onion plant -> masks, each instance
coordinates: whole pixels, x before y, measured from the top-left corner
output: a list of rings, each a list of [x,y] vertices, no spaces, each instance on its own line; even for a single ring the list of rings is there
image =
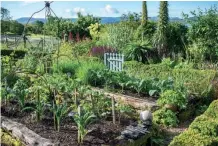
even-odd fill
[[[61,120],[66,113],[67,113],[68,109],[66,104],[65,103],[61,104],[55,104],[55,101],[53,104],[52,112],[53,110],[54,120],[54,125],[55,131],[56,129],[59,133],[60,129],[60,124]]]

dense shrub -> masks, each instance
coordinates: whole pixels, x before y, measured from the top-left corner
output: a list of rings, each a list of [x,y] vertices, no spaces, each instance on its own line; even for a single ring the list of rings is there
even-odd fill
[[[217,113],[218,105],[218,100],[215,101],[214,100],[204,114],[196,118],[189,127],[188,130],[187,130],[178,136],[176,136],[170,144],[169,146],[197,146],[201,145],[208,146],[214,146],[218,145],[218,111]]]
[[[188,130],[184,132],[180,135],[175,137],[172,142],[171,142],[169,146],[216,146],[218,143],[218,139],[214,138],[209,137],[211,136],[204,135],[200,133],[197,132],[199,131],[194,130],[190,129],[192,130]]]
[[[153,121],[157,124],[168,127],[173,127],[177,126],[179,121],[178,120],[176,114],[170,110],[169,110],[165,108],[162,108],[158,110],[153,113],[153,117],[154,117]]]
[[[162,105],[169,104],[173,104],[179,107],[180,108],[185,108],[187,103],[186,95],[185,97],[181,92],[177,92],[172,90],[167,90],[163,92],[160,96],[160,97],[157,102],[159,103],[157,104],[164,106]]]
[[[187,43],[187,38],[186,33],[187,35],[188,28],[187,26],[181,23],[177,22],[171,22],[170,24],[169,22],[168,28],[169,26],[168,31],[169,29],[167,36],[168,41],[168,45],[170,52],[170,56],[172,57],[176,57],[172,55],[177,54],[179,53],[183,54],[184,57],[185,55],[185,47]]]
[[[194,11],[190,12],[191,14],[192,15],[184,14],[184,17],[187,22],[190,26],[188,32],[188,39],[191,44],[195,44],[197,45],[196,49],[192,49],[190,53],[195,60],[196,58],[196,61],[201,61],[198,59],[205,59],[209,60],[216,61],[218,56],[218,11],[217,6],[214,6],[210,8],[205,10],[198,9],[198,11]],[[200,57],[198,56],[202,56],[201,58],[197,58],[195,57]]]
[[[189,127],[189,128],[194,129],[200,133],[204,135],[207,135],[211,137],[218,137],[218,120],[216,119],[211,118],[204,115],[197,117],[194,121]]]

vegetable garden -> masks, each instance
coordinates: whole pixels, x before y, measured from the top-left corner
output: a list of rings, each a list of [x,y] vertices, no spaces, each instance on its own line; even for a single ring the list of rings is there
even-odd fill
[[[145,145],[195,146],[203,145],[207,146],[218,145],[218,65],[218,12],[215,6],[208,10],[191,13],[195,16],[197,20],[192,20],[190,15],[184,14],[184,18],[191,27],[177,22],[168,22],[168,3],[163,1],[160,2],[160,14],[158,22],[148,21],[146,2],[143,1],[142,17],[138,19],[130,12],[121,22],[114,24],[100,24],[100,19],[90,15],[84,16],[79,13],[76,22],[59,18],[54,13],[55,17],[50,14],[47,15],[47,21],[42,28],[43,36],[50,36],[50,40],[43,39],[36,45],[19,43],[13,50],[2,42],[1,53],[1,129],[2,145],[87,145],[124,145],[132,145],[136,146]],[[123,71],[112,71],[104,63],[104,53],[119,53],[124,55]],[[27,22],[23,32],[25,34],[29,32]],[[134,106],[141,102],[151,106]],[[182,128],[184,129],[176,134],[175,130]],[[12,124],[21,126],[19,128],[13,128]],[[134,100],[127,102],[127,97]],[[45,9],[51,8],[49,3]]]

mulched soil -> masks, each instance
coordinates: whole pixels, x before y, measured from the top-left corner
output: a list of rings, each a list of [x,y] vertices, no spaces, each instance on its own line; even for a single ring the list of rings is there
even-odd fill
[[[2,105],[1,106],[1,114],[13,120],[21,123],[27,126],[27,127],[35,132],[41,136],[45,138],[50,139],[55,143],[56,142],[60,142],[61,146],[76,146],[78,145],[77,140],[77,130],[76,125],[70,118],[66,118],[62,121],[61,125],[60,132],[55,131],[54,128],[53,123],[53,119],[51,118],[44,119],[39,123],[36,122],[32,120],[32,113],[22,112],[22,113],[18,111],[18,105],[12,102],[8,106]],[[121,123],[115,125],[112,123],[112,119],[106,119],[108,120],[103,120],[97,121],[88,126],[88,130],[90,130],[90,131],[86,136],[82,145],[80,146],[99,146],[103,144],[113,143],[116,137],[120,135],[121,131],[125,129],[125,127],[134,122],[136,121],[134,121],[129,119],[125,119],[121,120]]]

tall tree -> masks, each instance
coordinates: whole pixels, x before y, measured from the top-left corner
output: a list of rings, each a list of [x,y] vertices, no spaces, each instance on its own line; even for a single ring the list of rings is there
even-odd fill
[[[158,24],[156,32],[154,36],[154,46],[157,48],[159,56],[162,57],[166,57],[167,53],[168,49],[167,51],[168,45],[167,40],[168,24],[169,19],[168,12],[168,2],[166,1],[160,1],[159,15]]]
[[[148,19],[147,9],[147,5],[146,1],[142,1],[142,19],[141,24],[143,25],[147,23]]]
[[[1,7],[1,20],[3,20],[7,21],[11,19],[10,15],[10,11],[5,8]]]

